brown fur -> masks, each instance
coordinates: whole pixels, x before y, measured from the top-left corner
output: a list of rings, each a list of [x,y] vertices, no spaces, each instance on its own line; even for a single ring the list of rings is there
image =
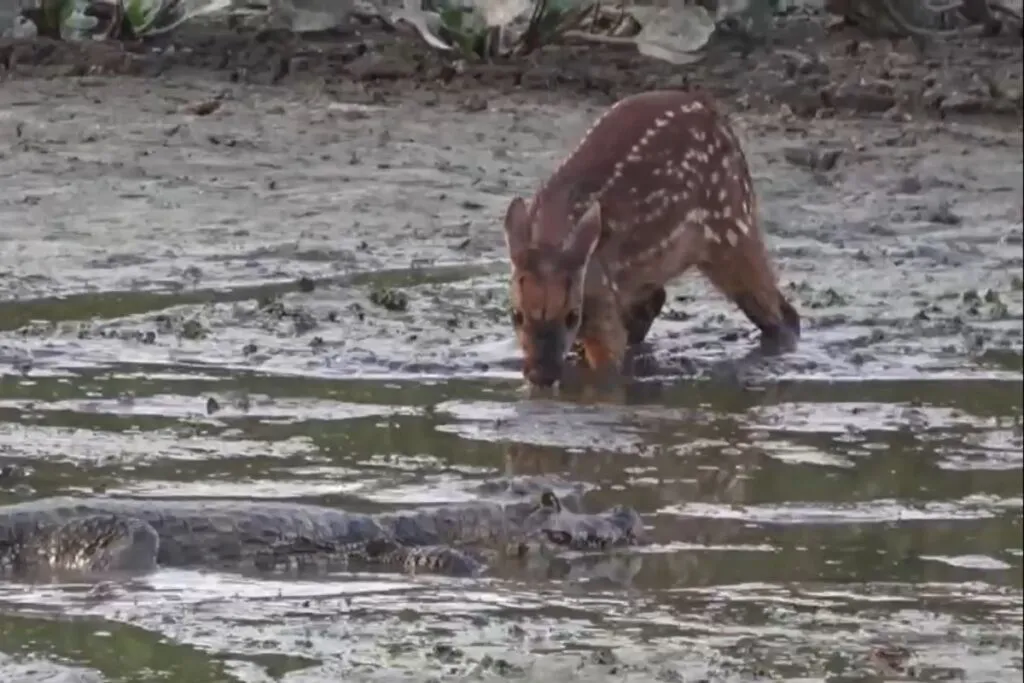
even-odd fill
[[[759,230],[754,229],[748,239],[742,241],[734,248],[711,250],[711,257],[699,266],[699,270],[717,289],[734,303],[761,332],[766,349],[778,351],[792,350],[799,335],[799,316],[778,288],[776,275]]]
[[[800,316],[782,295],[757,220],[756,200],[744,154],[725,120],[705,95],[673,91],[655,91],[621,100],[598,121],[576,149],[528,202],[513,198],[505,217],[505,233],[512,267],[511,300],[517,337],[524,356],[524,375],[532,384],[549,385],[560,379],[566,353],[575,341],[581,346],[588,365],[597,370],[619,370],[627,347],[643,342],[666,301],[665,285],[695,266],[761,330],[763,341],[780,350],[791,349],[799,336]]]

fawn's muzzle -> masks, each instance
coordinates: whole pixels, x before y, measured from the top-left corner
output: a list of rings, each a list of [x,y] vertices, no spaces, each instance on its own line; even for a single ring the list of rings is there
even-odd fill
[[[529,382],[537,386],[548,387],[561,379],[564,363],[566,334],[564,329],[554,323],[544,323],[530,335],[530,347],[524,365],[524,375]]]
[[[545,387],[549,387],[553,385],[561,379],[562,369],[560,365],[552,365],[546,364],[529,364],[525,367],[524,374],[528,381],[536,386]]]

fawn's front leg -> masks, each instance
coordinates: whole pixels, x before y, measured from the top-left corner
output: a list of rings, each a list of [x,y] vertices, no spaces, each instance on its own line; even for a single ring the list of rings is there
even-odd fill
[[[604,296],[597,298],[588,298],[585,302],[583,320],[577,339],[583,348],[585,361],[591,370],[604,374],[616,374],[620,372],[629,341],[629,335],[622,315],[614,301]]]
[[[666,290],[662,287],[656,287],[647,292],[645,296],[636,301],[630,306],[625,319],[625,324],[628,335],[627,343],[631,346],[644,342],[650,329],[662,310],[667,300]]]

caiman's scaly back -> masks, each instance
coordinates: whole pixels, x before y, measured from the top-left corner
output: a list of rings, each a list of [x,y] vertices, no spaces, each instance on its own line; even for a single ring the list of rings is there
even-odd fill
[[[0,577],[74,576],[78,579],[147,573],[161,566],[246,567],[261,570],[292,568],[388,567],[471,576],[486,569],[478,555],[511,550],[518,555],[542,545],[574,550],[636,544],[642,540],[643,522],[634,509],[616,506],[600,513],[584,514],[565,509],[556,495],[541,482],[508,481],[509,500],[498,502],[485,500],[372,514],[349,512],[329,507],[272,501],[192,500],[145,500],[97,497],[56,497],[0,506]]]
[[[665,285],[695,265],[761,329],[763,339],[779,350],[792,348],[799,336],[799,316],[782,295],[759,228],[756,199],[745,156],[728,123],[707,96],[681,91],[653,91],[620,100],[603,114],[529,202],[517,196],[508,205],[503,227],[512,268],[510,293],[513,325],[524,356],[524,375],[531,383],[546,386],[560,380],[567,350],[578,337],[589,365],[596,369],[619,369],[627,346],[643,340],[665,301]]]

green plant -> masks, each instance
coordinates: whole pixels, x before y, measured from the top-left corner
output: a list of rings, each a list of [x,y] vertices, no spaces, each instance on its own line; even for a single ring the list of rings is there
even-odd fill
[[[481,60],[524,55],[562,39],[605,45],[629,46],[650,57],[678,64],[691,63],[702,58],[698,52],[714,33],[719,22],[729,16],[751,21],[757,27],[766,28],[778,0],[729,0],[711,12],[698,5],[676,5],[668,7],[635,4],[621,0],[611,6],[592,0],[406,0],[405,9],[394,16],[412,25],[430,46],[442,51],[455,53],[464,59]],[[423,3],[433,1],[431,6],[424,8]]]
[[[37,0],[36,6],[22,10],[21,15],[33,23],[39,35],[63,40],[110,39],[142,39],[164,33],[174,29],[193,17],[221,10],[230,6],[231,0],[162,0]]]
[[[413,26],[430,46],[442,51],[454,52],[464,59],[483,60],[526,54],[553,41],[578,24],[598,3],[588,0],[434,0],[425,7],[421,0],[407,0],[403,10],[395,14],[394,20],[403,20]]]

